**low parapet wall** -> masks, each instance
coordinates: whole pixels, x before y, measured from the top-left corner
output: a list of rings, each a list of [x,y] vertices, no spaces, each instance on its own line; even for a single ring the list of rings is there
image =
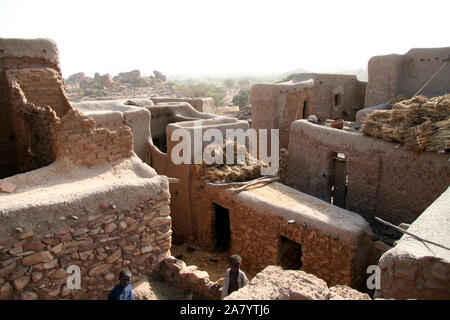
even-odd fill
[[[435,243],[425,242],[406,234],[399,240],[394,248],[388,251],[380,258],[379,265],[381,269],[381,294],[384,298],[405,299],[450,299],[450,237],[449,233],[450,227],[450,188],[445,192],[424,211],[408,228],[408,232]]]
[[[215,111],[214,99],[210,97],[206,98],[181,98],[161,97],[152,97],[151,100],[152,100],[154,104],[172,102],[186,102],[190,104],[194,109],[200,112],[209,113],[214,113]]]

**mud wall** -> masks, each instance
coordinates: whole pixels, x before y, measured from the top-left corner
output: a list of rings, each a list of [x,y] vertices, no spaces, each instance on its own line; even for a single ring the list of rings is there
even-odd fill
[[[3,155],[0,167],[0,178],[6,177],[22,172],[34,169],[50,163],[54,158],[54,154],[48,150],[49,140],[49,134],[46,130],[52,116],[47,116],[48,112],[36,109],[31,113],[30,106],[35,104],[39,108],[51,105],[60,117],[64,115],[71,108],[64,93],[64,84],[60,72],[58,51],[55,43],[48,39],[2,39],[0,41],[0,149]]]
[[[252,128],[257,129],[279,129],[280,139],[280,148],[287,148],[289,139],[289,129],[292,122],[298,119],[302,119],[303,115],[308,116],[314,113],[314,103],[312,99],[312,82],[299,85],[268,85],[262,84],[254,85],[251,90],[252,98]],[[270,135],[269,133],[267,141],[270,142]],[[270,150],[270,144],[267,149]]]
[[[391,99],[401,94],[411,98],[434,74],[443,64],[445,59],[449,58],[450,54],[450,47],[444,48],[417,48],[409,50],[405,55],[395,55],[376,56],[371,58],[368,63],[368,72],[369,80],[364,104],[366,108],[387,102]],[[450,90],[450,64],[447,64],[440,72],[427,86],[421,93],[428,97],[432,97],[447,94]]]
[[[383,228],[380,224],[374,221],[375,215],[396,224],[413,222],[450,184],[450,174],[447,155],[427,152],[418,155],[392,143],[359,134],[312,124],[306,121],[297,121],[291,125],[291,135],[290,139],[297,142],[289,146],[288,173],[287,184],[296,189],[319,198],[330,203],[334,175],[333,170],[333,159],[337,153],[344,153],[346,158],[347,192],[345,202],[345,208],[360,214],[370,223],[372,228]]]
[[[181,98],[159,97],[152,97],[151,99],[155,105],[159,103],[176,102],[186,102],[190,104],[194,109],[200,112],[213,114],[215,111],[214,99],[209,97],[210,98]]]

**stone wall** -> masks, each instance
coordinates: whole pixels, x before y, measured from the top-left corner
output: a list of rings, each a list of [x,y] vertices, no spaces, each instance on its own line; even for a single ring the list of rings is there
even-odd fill
[[[133,135],[133,140],[134,150],[137,156],[144,162],[150,164],[150,148],[152,136],[151,135],[150,121],[151,117],[149,110],[140,106],[153,105],[150,99],[134,99],[131,101],[127,99],[118,99],[116,100],[88,101],[80,102],[72,102],[72,108],[82,111],[84,115],[95,120],[95,124],[96,128],[106,128],[112,131],[116,131],[123,126],[129,126]],[[133,102],[133,106],[128,104]]]
[[[53,199],[48,199],[48,195],[42,195],[41,201],[26,201],[26,197],[21,204],[9,199],[15,194],[0,196],[0,213],[2,217],[2,226],[0,234],[0,299],[57,299],[61,298],[80,299],[105,299],[107,294],[118,281],[118,272],[123,267],[129,267],[135,280],[152,274],[170,254],[171,238],[171,221],[169,204],[168,181],[160,176],[147,176],[146,183],[124,185],[113,181],[115,187],[104,188],[98,187],[96,192],[78,192],[78,196],[74,198],[69,187],[61,194],[53,193]],[[68,277],[67,268],[71,265],[78,265],[81,270],[81,290],[70,290],[65,283]],[[33,173],[26,173],[15,177],[15,182],[20,186],[20,178],[24,179]],[[43,168],[32,172],[37,176],[48,168]],[[134,196],[123,197],[123,188]],[[44,188],[29,192],[39,194]],[[22,232],[15,231],[16,226],[21,226]],[[33,213],[31,218],[29,212]]]
[[[345,208],[360,214],[378,231],[385,227],[374,221],[375,215],[398,225],[403,222],[411,223],[445,190],[450,183],[450,174],[447,155],[429,152],[416,154],[393,143],[356,133],[315,125],[306,121],[296,121],[291,126],[291,141],[297,141],[289,146],[288,174],[287,184],[296,189],[328,202],[331,202],[331,189],[334,177],[333,168],[333,159],[337,153],[343,153],[346,157],[347,192],[345,202]]]
[[[218,239],[215,232],[215,203],[229,210],[231,240],[229,253],[242,255],[242,267],[251,277],[269,265],[279,265],[283,258],[281,246],[281,235],[301,246],[301,270],[311,273],[321,278],[331,285],[344,284],[357,288],[361,285],[363,274],[372,243],[372,234],[366,222],[358,215],[327,204],[319,200],[277,183],[250,191],[245,191],[238,194],[220,187],[209,186],[198,178],[193,180],[191,191],[193,223],[195,234],[195,242],[208,250],[214,250]]]
[[[58,160],[51,165],[34,171],[8,178],[8,181],[15,183],[19,187],[14,194],[0,194],[0,212],[2,223],[0,234],[0,299],[105,299],[107,294],[117,282],[119,268],[130,267],[134,281],[158,271],[162,261],[169,256],[172,236],[168,186],[167,179],[160,176],[153,177],[146,172],[153,169],[147,167],[138,160],[133,160],[137,168],[130,169],[131,174],[147,178],[145,183],[135,181],[133,177],[127,177],[119,167],[107,167],[97,166],[91,169],[93,176],[84,177],[85,171],[78,172],[80,167],[73,167]],[[81,269],[81,290],[69,290],[66,285],[68,265],[78,265]],[[88,179],[104,181],[105,186],[97,186],[92,182],[87,182],[86,186],[77,185]],[[96,175],[105,172],[111,172],[118,176],[118,181]],[[73,184],[63,173],[69,166],[72,170],[68,175],[80,180]],[[48,183],[33,185],[33,178],[35,183]],[[65,186],[59,187],[62,182]]]
[[[205,271],[198,270],[198,267],[193,265],[187,267],[183,260],[177,259],[171,256],[164,260],[158,274],[166,281],[176,286],[185,291],[190,291],[193,295],[193,299],[205,299],[220,300],[221,296],[221,289],[218,282],[213,282],[209,280],[209,274]]]
[[[95,121],[81,114],[79,111],[71,110],[68,114],[59,121],[56,128],[56,145],[55,143],[56,156],[58,159],[66,157],[77,165],[84,166],[88,166],[99,165],[105,163],[132,156],[134,154],[133,147],[133,136],[131,130],[128,126],[122,126],[116,131],[111,131],[105,128],[95,128]]]
[[[381,271],[381,288],[379,295],[384,298],[403,299],[450,299],[450,239],[448,230],[450,226],[450,187],[420,215],[409,227],[407,231],[429,241],[425,242],[406,234],[398,241],[396,246],[382,255],[379,264]]]
[[[409,50],[406,54],[402,55],[397,54],[393,55],[377,56],[371,58],[368,63],[368,72],[369,80],[364,103],[365,107],[370,107],[384,103],[400,94],[410,97],[414,95],[434,74],[443,64],[445,59],[449,58],[450,54],[450,47],[443,48],[417,48]],[[448,63],[440,72],[427,86],[421,93],[428,97],[444,95],[450,91],[450,66]]]

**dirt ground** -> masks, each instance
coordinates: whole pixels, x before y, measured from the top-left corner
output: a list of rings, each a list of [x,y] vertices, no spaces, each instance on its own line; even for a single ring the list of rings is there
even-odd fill
[[[227,252],[221,252],[215,251],[209,252],[195,245],[187,243],[184,243],[180,245],[172,245],[171,252],[172,256],[182,259],[187,265],[196,265],[200,271],[207,271],[210,277],[210,281],[217,281],[225,276],[225,272],[229,267],[229,260],[230,254]],[[135,299],[140,300],[186,300],[193,299],[189,292],[184,292],[179,288],[164,281],[150,279],[148,280],[144,280],[134,285],[133,292]]]
[[[190,299],[189,292],[184,292],[180,289],[172,285],[167,282],[159,280],[154,280],[150,279],[146,281],[142,281],[138,284],[134,286],[133,290],[133,294],[136,300],[183,300]]]

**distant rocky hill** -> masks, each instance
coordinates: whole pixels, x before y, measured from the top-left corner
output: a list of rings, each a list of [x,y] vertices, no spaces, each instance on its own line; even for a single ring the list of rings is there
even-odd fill
[[[72,101],[107,99],[116,99],[126,97],[133,97],[166,96],[176,96],[171,84],[166,82],[166,76],[158,71],[154,71],[154,76],[146,77],[141,75],[140,70],[132,70],[132,71],[120,73],[113,77],[108,73],[101,75],[97,72],[93,78],[87,76],[82,72],[71,75],[65,80],[68,98]]]

